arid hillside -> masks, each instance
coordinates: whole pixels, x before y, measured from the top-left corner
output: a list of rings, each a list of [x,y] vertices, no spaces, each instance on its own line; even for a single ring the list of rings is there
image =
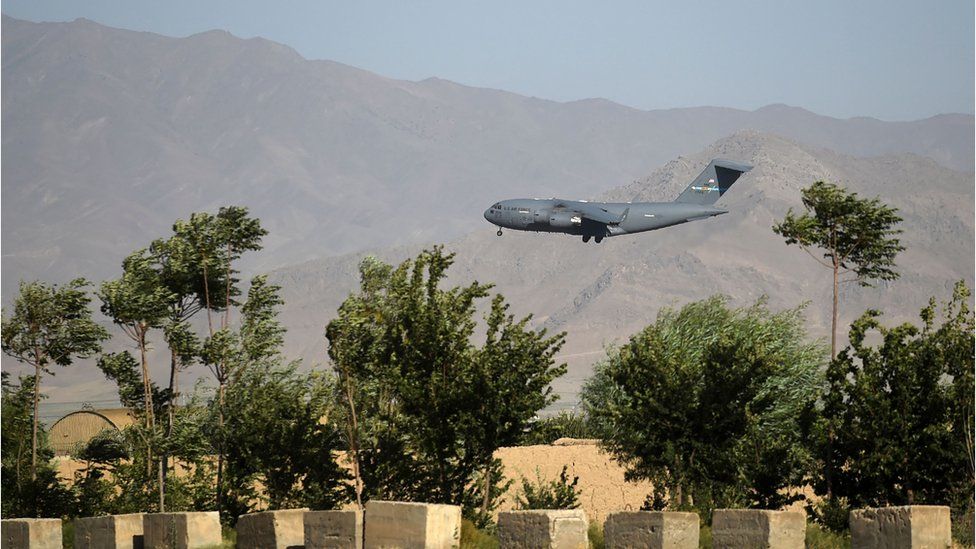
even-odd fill
[[[434,78],[416,82],[396,80],[331,61],[304,59],[288,46],[257,38],[244,40],[219,30],[178,38],[111,28],[84,19],[66,23],[32,23],[4,17],[2,24],[3,204],[4,302],[22,277],[59,281],[82,275],[96,281],[114,275],[123,256],[166,232],[175,219],[228,204],[248,205],[270,230],[265,251],[249,260],[250,269],[268,270],[303,261],[375,247],[451,240],[473,231],[487,206],[503,196],[559,196],[586,198],[641,177],[678,154],[689,154],[741,128],[766,131],[849,154],[865,156],[909,152],[927,156],[950,168],[969,169],[973,161],[973,115],[945,115],[912,122],[887,122],[866,118],[841,120],[778,104],[751,111],[709,107],[643,111],[596,99],[562,103],[495,90],[474,88]]]
[[[534,325],[569,334],[563,356],[570,364],[570,373],[556,384],[570,406],[580,385],[606,345],[620,342],[653,320],[661,307],[681,304],[715,294],[728,295],[734,305],[746,305],[764,297],[775,310],[804,304],[811,338],[827,337],[829,326],[830,274],[797,247],[788,247],[770,228],[791,208],[801,208],[800,189],[819,179],[837,183],[866,196],[877,197],[900,210],[905,250],[896,260],[901,278],[869,289],[848,283],[842,287],[841,321],[844,325],[870,307],[887,311],[886,323],[914,319],[931,296],[947,300],[955,281],[964,280],[972,286],[974,274],[973,175],[950,170],[927,158],[911,155],[859,158],[809,146],[769,134],[747,131],[722,139],[697,154],[672,160],[649,176],[603,194],[609,200],[669,200],[676,196],[712,158],[727,158],[755,165],[718,203],[730,213],[715,218],[648,233],[607,239],[601,244],[584,244],[576,237],[508,231],[500,239],[485,221],[482,229],[445,246],[457,254],[451,282],[493,281],[518,315],[534,314]],[[291,350],[313,362],[324,357],[323,325],[357,283],[357,265],[363,253],[306,263],[274,272],[274,280],[283,286],[286,305],[283,317],[290,330],[287,341]],[[399,261],[420,251],[420,246],[375,251],[387,261]]]

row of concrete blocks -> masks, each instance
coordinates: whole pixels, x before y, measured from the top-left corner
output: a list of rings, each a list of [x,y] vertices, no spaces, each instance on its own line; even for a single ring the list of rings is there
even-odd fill
[[[237,547],[241,549],[294,549],[455,548],[460,546],[461,509],[456,506],[413,503],[370,501],[364,514],[359,511],[309,511],[304,509],[260,512],[240,517],[237,526]],[[221,543],[220,522],[216,512],[139,514],[86,518],[75,520],[75,549],[146,548],[187,549],[217,546]],[[949,508],[941,506],[907,506],[858,510],[851,513],[852,547],[857,548],[951,548]],[[800,511],[714,510],[712,528],[713,548],[804,548],[806,518]],[[696,513],[639,511],[611,513],[603,528],[607,548],[652,548],[693,549],[699,546],[699,517]],[[497,519],[500,547],[518,549],[586,549],[588,522],[583,510],[503,511]],[[2,546],[6,548],[61,549],[61,521],[57,519],[14,519],[3,521]]]

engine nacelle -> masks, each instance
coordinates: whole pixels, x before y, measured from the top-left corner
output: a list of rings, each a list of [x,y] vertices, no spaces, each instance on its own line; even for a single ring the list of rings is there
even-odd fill
[[[580,214],[572,212],[554,212],[549,217],[549,226],[557,228],[568,228],[579,227],[582,223],[582,218]]]

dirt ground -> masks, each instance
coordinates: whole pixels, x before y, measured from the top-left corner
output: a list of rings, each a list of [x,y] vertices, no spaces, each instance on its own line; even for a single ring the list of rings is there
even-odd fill
[[[581,494],[580,500],[588,518],[602,523],[609,512],[624,510],[638,510],[652,489],[650,482],[624,482],[624,469],[615,462],[592,441],[567,441],[570,445],[544,445],[501,448],[495,454],[503,463],[506,477],[515,481],[506,494],[499,510],[511,510],[521,487],[521,478],[525,477],[535,483],[537,471],[545,481],[557,480],[564,464],[570,478],[579,477],[577,488]]]

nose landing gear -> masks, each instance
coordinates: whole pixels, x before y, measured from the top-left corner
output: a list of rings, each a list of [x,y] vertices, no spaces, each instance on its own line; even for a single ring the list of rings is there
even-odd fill
[[[502,236],[502,231],[500,228],[498,231],[497,229],[496,235],[500,237]]]

